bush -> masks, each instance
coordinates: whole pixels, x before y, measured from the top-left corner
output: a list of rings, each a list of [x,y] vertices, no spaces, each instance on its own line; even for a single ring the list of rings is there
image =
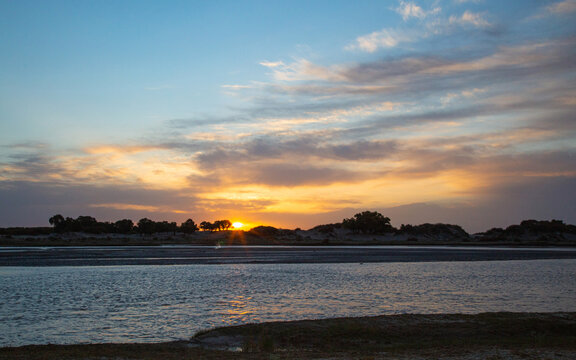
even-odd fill
[[[392,232],[395,230],[390,223],[390,219],[377,212],[365,211],[364,212],[355,214],[353,218],[343,219],[342,226],[351,230],[355,233],[372,234],[380,234]]]

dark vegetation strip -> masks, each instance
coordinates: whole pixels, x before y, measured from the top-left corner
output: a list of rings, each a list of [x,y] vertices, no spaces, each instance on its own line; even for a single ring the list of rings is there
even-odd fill
[[[342,230],[346,231],[352,236],[374,236],[375,242],[378,236],[389,235],[401,236],[406,242],[439,239],[449,242],[513,242],[528,238],[533,243],[545,244],[550,243],[576,243],[576,226],[567,224],[560,220],[543,221],[531,220],[522,221],[520,225],[511,225],[505,229],[493,228],[482,233],[470,235],[461,226],[449,224],[425,224],[417,225],[403,224],[398,228],[392,227],[390,219],[375,211],[365,211],[356,214],[352,217],[343,219],[340,223],[319,225],[307,231],[279,229],[269,226],[259,226],[244,233],[253,244],[264,241],[279,241],[283,243],[302,241],[309,238],[307,232],[325,235],[325,243],[335,240],[336,233]],[[53,228],[45,227],[26,228],[22,227],[0,228],[0,245],[21,246],[21,239],[11,239],[15,236],[49,236],[51,237],[36,240],[60,246],[65,245],[68,239],[50,236],[74,233],[99,235],[100,238],[83,239],[88,245],[104,245],[103,240],[108,240],[114,245],[118,244],[119,239],[102,239],[101,235],[125,235],[123,240],[126,245],[143,244],[156,244],[189,241],[176,238],[177,234],[182,235],[193,234],[200,230],[207,232],[225,232],[231,229],[232,224],[229,220],[203,221],[198,225],[190,218],[179,225],[175,222],[161,221],[156,222],[147,218],[140,219],[136,224],[131,219],[124,219],[113,222],[101,222],[90,216],[80,216],[75,219],[57,214],[48,219]],[[163,234],[160,239],[140,239],[135,241],[129,237],[138,234],[142,235]],[[165,235],[172,234],[174,238]]]

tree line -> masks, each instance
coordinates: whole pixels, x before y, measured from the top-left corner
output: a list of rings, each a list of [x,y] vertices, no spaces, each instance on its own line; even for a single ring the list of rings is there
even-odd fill
[[[175,222],[161,221],[157,222],[144,217],[136,223],[129,219],[124,219],[113,222],[100,222],[90,216],[80,216],[75,219],[58,214],[51,217],[48,221],[53,227],[40,227],[28,228],[24,227],[0,228],[0,235],[48,235],[52,233],[81,232],[97,234],[108,233],[124,234],[183,233],[190,234],[201,230],[210,232],[230,230],[232,223],[228,220],[217,220],[213,222],[203,221],[198,225],[190,218],[179,225]],[[338,223],[319,225],[311,229],[328,235],[341,228],[346,229],[355,234],[375,235],[380,234],[402,234],[410,236],[431,235],[437,235],[441,234],[456,238],[470,238],[469,234],[458,225],[446,224],[424,224],[418,225],[402,224],[399,229],[392,226],[389,218],[375,211],[363,211]],[[527,234],[576,234],[576,226],[567,224],[560,220],[543,221],[531,220],[524,220],[518,225],[511,225],[506,228],[495,228],[474,235],[489,240],[515,239]],[[251,230],[253,234],[261,235],[265,234],[270,235],[279,234],[280,230],[269,226],[261,226]],[[301,230],[281,230],[285,232]]]
[[[135,224],[131,219],[124,219],[113,222],[103,222],[97,221],[93,216],[79,216],[75,219],[70,217],[64,217],[60,213],[49,218],[49,222],[53,227],[54,232],[58,233],[77,232],[81,232],[97,234],[107,233],[126,234],[140,233],[142,234],[165,233],[193,233],[199,230],[212,232],[229,230],[233,224],[228,220],[217,220],[213,222],[203,221],[198,225],[192,219],[188,219],[179,225],[175,222],[161,221],[156,221],[146,218],[141,219]]]
[[[91,216],[78,216],[76,219],[58,214],[49,218],[49,222],[53,227],[54,232],[58,233],[73,232],[81,232],[98,234],[105,233],[130,234],[133,233],[150,234],[157,233],[193,233],[200,230],[213,232],[229,230],[232,226],[231,220],[217,220],[213,222],[203,221],[198,225],[191,219],[188,219],[179,225],[175,222],[161,221],[157,222],[147,218],[140,219],[136,224],[131,219],[124,219],[113,222],[100,222]],[[390,223],[390,219],[377,212],[365,211],[355,215],[351,218],[345,219],[339,225],[350,230],[354,233],[373,234],[381,234],[391,232],[395,230]],[[319,227],[326,226],[332,225],[320,225]]]
[[[356,234],[402,234],[411,236],[428,235],[442,235],[455,238],[469,238],[470,236],[463,228],[458,225],[437,223],[433,224],[426,223],[418,225],[402,224],[399,228],[395,228],[390,224],[390,219],[375,211],[366,211],[356,214],[350,218],[346,218],[340,223],[321,225],[314,227],[313,230],[328,234],[334,232],[335,229],[343,228],[347,229]],[[512,239],[519,239],[522,235],[563,234],[576,234],[576,226],[567,224],[560,220],[541,221],[533,220],[524,220],[518,225],[511,225],[506,228],[494,228],[482,233],[475,234],[483,238],[491,240]]]

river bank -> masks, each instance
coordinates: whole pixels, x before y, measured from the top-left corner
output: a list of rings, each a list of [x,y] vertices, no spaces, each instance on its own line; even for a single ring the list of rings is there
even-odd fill
[[[13,247],[0,248],[0,266],[92,266],[115,265],[186,265],[245,264],[301,264],[422,262],[473,261],[539,260],[548,259],[576,259],[576,248],[531,248],[432,246],[260,246],[211,246],[173,245],[171,246],[121,246]]]
[[[263,323],[219,328],[200,332],[187,341],[153,344],[97,344],[75,345],[36,345],[0,348],[0,359],[158,359],[167,360],[188,358],[197,359],[407,359],[567,359],[576,357],[576,313],[484,313],[475,315],[452,314],[444,315],[402,315]]]

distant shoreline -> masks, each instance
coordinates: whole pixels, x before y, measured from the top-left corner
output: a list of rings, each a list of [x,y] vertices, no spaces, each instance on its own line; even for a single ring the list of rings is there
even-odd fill
[[[576,247],[576,227],[559,220],[544,221],[524,220],[518,225],[510,225],[506,229],[494,228],[482,233],[470,234],[458,225],[437,223],[433,224],[428,223],[417,225],[404,224],[395,229],[390,223],[390,219],[376,212],[365,211],[339,223],[318,225],[309,230],[295,229],[282,229],[269,226],[257,226],[247,231],[237,228],[232,228],[233,223],[227,220],[219,220],[213,223],[202,222],[199,228],[190,218],[179,226],[174,222],[157,222],[144,218],[135,226],[131,220],[125,219],[115,223],[101,222],[90,216],[81,216],[76,219],[56,215],[49,220],[55,227],[27,228],[0,228],[0,246],[146,246],[169,245],[300,245],[304,246],[333,245],[392,245],[497,246]]]
[[[341,234],[326,234],[310,231],[299,231],[287,230],[288,234],[258,236],[246,231],[236,230],[237,231],[205,232],[198,232],[193,234],[167,233],[148,235],[135,234],[129,235],[72,233],[41,235],[16,235],[12,236],[0,235],[0,247],[37,247],[52,246],[57,247],[80,246],[152,246],[175,245],[203,245],[207,246],[254,245],[307,246],[392,246],[396,245],[409,246],[447,246],[480,247],[576,247],[576,237],[564,238],[519,237],[512,239],[497,240],[471,237],[461,238],[447,238],[440,236],[432,236],[408,237],[391,234],[379,235]]]

